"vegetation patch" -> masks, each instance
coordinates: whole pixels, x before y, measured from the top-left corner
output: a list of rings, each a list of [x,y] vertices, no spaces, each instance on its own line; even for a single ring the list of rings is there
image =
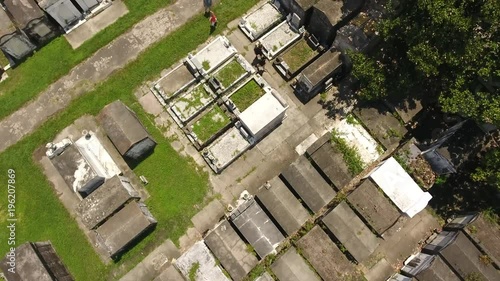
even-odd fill
[[[255,256],[257,256],[257,252],[256,254],[255,250],[251,244],[247,244],[246,249],[247,252]]]
[[[401,154],[401,151],[393,155],[393,157],[407,173],[411,174],[413,172],[408,163],[409,161],[408,159],[409,155],[409,151],[403,151]]]
[[[394,138],[402,138],[403,136],[400,132],[392,128],[389,128],[386,132],[386,136],[385,134],[384,139],[388,139],[393,137]]]
[[[174,106],[181,115],[186,119],[187,119],[194,114],[201,108],[205,105],[207,101],[211,99],[210,95],[204,87],[200,83],[200,85],[196,87],[190,92],[177,100]]]
[[[246,109],[265,93],[264,89],[254,80],[256,79],[252,79],[233,94],[230,98],[240,111],[241,113]]]
[[[305,40],[301,40],[282,56],[284,60],[288,65],[291,69],[293,73],[304,65],[316,55],[316,51],[310,48]]]
[[[214,106],[211,110],[197,121],[193,124],[192,130],[196,135],[201,142],[204,142],[223,128],[230,123],[230,119],[223,111],[219,106]]]
[[[230,86],[239,78],[244,74],[246,73],[246,71],[237,60],[233,60],[225,66],[219,71],[215,74],[215,78],[226,88]]]
[[[194,263],[191,267],[189,271],[189,277],[190,281],[194,281],[196,280],[197,272],[200,267],[200,266],[199,262],[195,262],[197,263]]]
[[[479,258],[480,262],[484,264],[484,265],[488,265],[492,263],[492,259],[487,255],[486,254],[482,254],[478,256],[480,257]]]
[[[210,69],[210,64],[208,60],[204,60],[202,63],[202,68],[207,71],[208,70]]]
[[[18,245],[27,241],[51,241],[62,260],[76,280],[89,281],[114,280],[137,264],[167,237],[176,242],[183,235],[190,223],[190,218],[198,211],[192,206],[202,204],[208,187],[208,176],[199,169],[192,160],[180,156],[171,146],[154,124],[153,117],[146,114],[135,98],[134,92],[144,81],[152,79],[167,66],[173,64],[187,55],[188,51],[194,49],[209,37],[206,27],[206,18],[200,14],[171,34],[144,52],[134,61],[111,75],[109,79],[91,91],[77,98],[63,111],[54,115],[38,129],[0,154],[0,171],[16,169],[16,180],[19,187],[16,192],[16,214],[21,227],[16,230],[16,238]],[[33,159],[32,152],[50,142],[63,129],[85,114],[95,115],[107,104],[118,99],[121,100],[135,111],[142,122],[158,143],[153,154],[139,164],[133,171],[138,175],[143,175],[150,181],[146,188],[151,196],[145,203],[159,222],[155,230],[121,257],[119,261],[106,265],[102,263],[91,245],[74,220],[61,203],[40,167]],[[224,26],[230,21],[239,17],[257,1],[234,0],[214,8],[220,19],[220,25]],[[29,81],[38,81],[50,73],[50,69],[39,67],[36,71],[42,71],[43,75],[22,75]],[[5,217],[0,215],[0,228],[2,235],[7,223]],[[5,243],[0,243],[0,253],[6,253],[10,246]],[[49,63],[65,63],[60,56]],[[7,199],[7,189],[0,189],[0,195]],[[0,181],[7,182],[6,173],[0,173]],[[5,213],[6,209],[5,204],[0,204],[0,214]],[[153,0],[152,2],[165,4],[163,0]],[[135,1],[144,6],[147,1]],[[219,34],[222,30],[215,30],[214,35]],[[20,82],[19,88],[26,87]]]
[[[500,218],[498,214],[496,213],[494,209],[490,207],[491,208],[486,209],[483,211],[482,212],[484,219],[494,224],[500,224]]]
[[[188,110],[192,108],[197,108],[203,105],[202,99],[210,97],[209,96],[209,95],[202,85],[200,85],[192,90],[192,92],[187,96],[179,98],[179,102],[180,101],[187,103],[187,106],[183,109]]]
[[[465,281],[485,281],[481,275],[482,274],[480,274],[476,272],[474,272],[467,274],[467,276],[465,277]]]
[[[244,281],[253,281],[259,277],[266,272],[267,272],[270,267],[274,262],[276,260],[277,256],[273,254],[269,254],[271,255],[268,255],[255,266],[243,280]],[[272,276],[271,272],[269,272]]]
[[[361,123],[356,119],[357,118],[353,116],[355,115],[349,114],[346,118],[346,122],[351,125],[358,125]]]
[[[332,133],[331,141],[335,146],[342,154],[345,162],[351,175],[356,175],[362,172],[364,168],[364,164],[357,150],[354,146],[350,146],[343,138],[339,136],[338,132],[334,130]]]
[[[3,55],[0,55],[0,68],[3,68],[9,64],[9,62],[7,58]]]
[[[425,209],[427,209],[428,213],[432,215],[438,222],[441,226],[444,226],[446,223],[446,221],[437,213],[435,209],[429,206]]]

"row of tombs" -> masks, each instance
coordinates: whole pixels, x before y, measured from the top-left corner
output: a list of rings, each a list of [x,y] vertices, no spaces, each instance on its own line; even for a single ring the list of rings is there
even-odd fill
[[[180,64],[173,67],[154,84],[151,90],[199,151],[212,169],[218,174],[248,149],[279,125],[286,116],[288,105],[276,90],[271,87],[237,51],[225,37],[219,35],[195,54],[189,54]],[[363,52],[376,41],[372,23],[381,16],[380,7],[371,8],[359,14],[363,3],[333,1],[335,9],[328,9],[331,0],[322,1],[301,1],[267,2],[242,18],[238,25],[251,41],[259,40],[265,59],[273,60],[273,64],[286,80],[296,79],[292,86],[300,100],[306,101],[332,85],[335,79],[348,72],[348,60],[343,53],[347,48]],[[289,13],[287,19],[283,19],[283,13]],[[360,40],[351,40],[354,35]]]
[[[196,272],[197,276],[196,280],[229,280],[224,274],[218,263],[228,273],[233,280],[242,280],[257,264],[261,260],[272,254],[281,253],[271,266],[272,273],[280,280],[292,281],[307,280],[362,280],[363,273],[356,268],[356,264],[366,262],[378,251],[378,247],[387,239],[394,239],[390,229],[402,215],[410,218],[416,216],[427,204],[431,197],[427,192],[423,192],[418,186],[396,161],[390,158],[371,173],[368,179],[344,200],[333,200],[342,186],[335,190],[320,173],[334,163],[325,166],[321,161],[310,160],[305,156],[301,156],[279,175],[262,186],[254,197],[244,191],[234,207],[228,205],[226,218],[216,225],[205,237],[204,242],[199,242],[176,260],[175,264],[182,274],[187,278],[193,264],[198,264]],[[304,235],[288,248],[284,238],[296,235],[301,228]],[[316,144],[306,153],[312,160],[316,156],[322,156],[323,152],[316,149],[320,144]],[[310,221],[313,216],[322,212],[326,208],[331,210],[315,223]],[[384,270],[386,279],[395,272],[389,265]],[[405,184],[405,194],[398,188]],[[387,178],[398,179],[398,182],[389,182]],[[274,280],[264,277],[258,280]],[[319,171],[315,166],[320,165]],[[385,196],[378,191],[382,190]]]
[[[236,50],[224,36],[218,36],[205,47],[194,55],[190,54],[180,65],[174,66],[172,70],[155,82],[152,91],[175,121],[184,131],[196,148],[200,150],[207,163],[218,174],[249,148],[278,126],[286,116],[287,103],[276,90],[272,88]]]
[[[421,222],[430,195],[422,190],[392,157],[372,170],[359,186],[345,196],[337,196],[346,187],[333,179],[329,171],[335,164],[333,154],[324,152],[334,149],[331,144],[321,139],[311,145],[306,152],[278,175],[259,188],[255,195],[243,192],[234,207],[229,205],[224,218],[205,234],[204,240],[196,243],[181,255],[176,255],[172,260],[174,267],[169,266],[154,281],[171,280],[209,280],[214,281],[243,280],[252,272],[259,272],[258,281],[294,281],[377,280],[408,281],[463,280],[473,273],[485,280],[498,280],[498,261],[500,257],[497,241],[500,237],[498,227],[488,227],[488,221],[476,215],[459,216],[446,225],[443,231],[430,237],[419,254],[413,255],[416,244],[427,238],[427,233],[413,228]],[[107,244],[116,246],[145,226],[151,224],[150,217],[136,200],[139,196],[124,177],[114,176],[85,198],[75,207],[84,213],[79,217],[88,228],[103,233],[101,229],[112,221],[115,225],[107,227],[110,232],[120,232]],[[14,275],[8,273],[9,255],[0,264],[7,280],[33,280],[33,270],[37,271],[36,280],[74,280],[49,242],[24,243],[17,248],[18,269]],[[63,155],[72,156],[67,147],[63,150],[50,146],[47,153],[54,166],[74,161],[52,160]],[[393,261],[410,255],[400,273],[394,274]],[[112,208],[129,200],[128,204],[109,218],[105,218]],[[263,270],[253,270],[265,259],[270,261]],[[101,121],[110,110],[109,105],[98,117]],[[128,109],[115,102],[111,106],[120,106],[124,117]],[[96,137],[85,132],[83,139],[90,141]],[[480,262],[484,253],[488,253],[489,263]],[[102,158],[108,155],[100,149]],[[113,133],[107,136],[113,140]]]
[[[345,257],[347,250],[332,242],[332,231],[340,232],[334,224],[351,222],[355,225],[349,231],[363,226],[345,200],[338,205],[315,226],[307,228],[308,232],[287,249],[280,250],[280,254],[272,260],[270,271],[260,270],[261,275],[250,280],[271,281],[275,280],[270,274],[283,281],[349,280],[427,281],[457,281],[474,277],[478,280],[499,280],[498,267],[500,230],[482,215],[470,214],[457,216],[444,226],[443,231],[430,237],[419,253],[410,256],[405,262],[400,272],[387,279],[388,271],[374,278],[363,276],[362,272],[353,270],[355,264]],[[242,280],[258,262],[238,233],[242,227],[242,221],[248,220],[252,216],[253,220],[270,218],[260,214],[266,209],[267,203],[260,207],[257,202],[258,198],[244,194],[240,200],[246,209],[238,207],[238,211],[230,215],[230,221],[224,220],[206,235],[204,242],[198,242],[182,255],[175,251],[171,253],[175,267],[169,265],[153,281],[185,281],[183,275],[190,280],[209,280],[213,281]],[[16,247],[15,253],[9,252],[0,263],[1,276],[8,281],[26,280],[73,281],[73,278],[57,254],[51,243],[47,242],[28,242]],[[283,207],[282,203],[300,208],[294,210],[294,214],[301,217],[295,221],[304,221],[310,216],[297,201],[289,201],[294,196],[287,193],[282,181],[274,179],[262,191],[274,194],[271,200],[279,202],[278,209]],[[261,234],[277,236],[271,242],[283,240],[283,236],[271,225],[267,225]],[[14,254],[17,259],[17,271],[9,274],[10,260]],[[367,232],[358,231],[356,235],[364,235],[363,240],[373,235],[366,236]],[[346,241],[347,233],[334,235],[343,236],[340,241]],[[349,249],[355,249],[354,242],[350,242]],[[351,239],[358,243],[358,239]],[[362,247],[370,243],[366,242]]]
[[[110,6],[113,2],[109,0],[27,0],[20,1],[15,0],[5,0],[0,2],[0,49],[7,58],[11,66],[15,66],[34,51],[46,44],[61,33],[67,33],[73,30],[78,26],[82,24],[89,18],[94,16]]]
[[[472,273],[480,275],[485,280],[498,280],[499,274],[495,269],[496,263],[482,265],[474,255],[480,256],[486,247],[480,247],[473,238],[469,238],[465,227],[478,219],[475,215],[459,217],[449,223],[442,232],[429,237],[429,229],[419,230],[415,227],[431,215],[424,210],[432,196],[421,189],[394,158],[389,158],[372,170],[359,186],[345,196],[337,196],[346,186],[333,178],[341,176],[332,172],[336,165],[335,158],[325,151],[332,148],[331,143],[319,139],[298,159],[278,175],[260,187],[254,196],[244,191],[234,206],[228,205],[223,219],[207,232],[202,241],[197,242],[183,253],[174,257],[168,271],[168,280],[248,280],[248,276],[259,281],[284,280],[288,281],[343,280],[389,280],[410,281],[461,280]],[[396,273],[393,264],[409,256],[400,273]],[[421,253],[414,255],[414,248],[426,238],[426,245]],[[481,245],[496,249],[495,238]],[[439,270],[444,270],[448,279],[440,279]],[[438,229],[439,225],[435,222],[428,226]],[[443,266],[443,261],[452,263],[450,267]],[[486,228],[483,221],[477,227]],[[154,280],[161,280],[163,274]]]
[[[191,280],[240,281],[252,276],[253,280],[263,281],[280,280],[284,281],[387,280],[410,281],[460,280],[472,272],[476,272],[487,280],[496,280],[499,276],[494,264],[484,266],[467,256],[481,253],[483,249],[473,245],[473,241],[464,241],[462,230],[467,224],[472,223],[477,216],[459,217],[446,227],[446,231],[427,239],[429,229],[423,230],[412,229],[421,222],[425,216],[430,216],[424,209],[431,198],[430,194],[423,191],[394,159],[390,158],[374,169],[355,190],[343,197],[336,196],[345,186],[330,184],[334,181],[323,172],[334,164],[318,160],[324,153],[319,148],[326,146],[320,139],[306,153],[275,177],[259,188],[254,196],[244,191],[234,206],[228,205],[224,218],[205,234],[203,240],[196,243],[185,252],[172,260],[174,270],[169,271],[169,280]],[[446,270],[449,279],[436,279],[435,271],[443,266],[439,259],[451,258],[451,250],[462,263]],[[396,273],[391,264],[410,256],[401,273]],[[426,239],[428,244],[420,255],[412,255],[417,244]],[[466,267],[457,273],[452,272],[459,266]],[[255,269],[259,263],[266,268]],[[489,245],[498,248],[493,240]],[[437,222],[430,227],[439,227]]]
[[[367,52],[376,45],[379,39],[374,28],[375,24],[385,13],[385,1],[357,1],[353,0],[345,1],[319,0],[277,0],[268,2],[243,17],[239,24],[240,29],[252,42],[256,41],[262,46],[264,55],[275,67],[285,80],[292,80],[292,85],[298,98],[305,103],[322,91],[332,86],[333,82],[350,71],[350,60],[345,53],[349,50],[360,52]]]
[[[205,235],[204,241],[198,243],[175,261],[175,267],[166,273],[170,277],[187,278],[195,272],[196,280],[228,280],[224,271],[234,280],[243,280],[262,258],[279,253],[271,266],[271,272],[280,280],[342,280],[350,278],[354,280],[384,280],[393,273],[391,256],[404,257],[412,255],[412,250],[398,252],[396,246],[404,240],[413,250],[418,241],[426,238],[424,233],[412,232],[410,240],[407,232],[398,233],[402,227],[416,225],[431,196],[419,187],[394,158],[389,158],[371,172],[355,190],[343,197],[337,196],[357,174],[349,170],[332,136],[325,134],[306,149],[305,154],[274,178],[261,187],[254,197],[245,192],[234,207],[228,205],[226,217]],[[64,135],[77,136],[57,140],[47,146],[47,157],[66,185],[65,190],[58,190],[62,198],[73,196],[69,206],[64,203],[77,219],[97,251],[113,258],[118,256],[134,241],[157,223],[142,201],[148,196],[133,181],[133,177],[113,154],[112,146],[124,159],[138,161],[150,153],[156,144],[130,109],[117,100],[104,108],[97,119],[107,136],[103,139],[97,126],[81,125],[85,130],[80,137],[81,128],[65,131]],[[391,280],[411,280],[410,275],[421,281],[435,280],[433,274],[458,252],[463,247],[482,257],[481,251],[459,231],[450,231],[458,227],[449,225],[446,232],[442,232],[419,254],[411,257],[402,271]],[[365,151],[367,142],[360,142],[363,138],[376,144],[358,119],[371,128],[385,149],[395,145],[405,132],[403,126],[390,125],[398,122],[392,114],[385,115],[384,123],[380,119],[379,108],[358,108],[335,129],[336,134],[349,140],[360,140],[359,152],[373,157],[363,159],[367,168],[379,155],[374,145]],[[491,266],[473,264],[490,281],[498,277]],[[389,134],[384,127],[372,126],[381,122],[398,131]],[[457,278],[456,268],[445,268],[449,275]],[[388,245],[394,248],[392,255],[382,252]],[[287,248],[286,237],[293,240],[292,247]],[[319,214],[320,218],[311,223],[312,216]],[[359,264],[369,268],[360,272]],[[260,280],[272,280],[267,274]],[[474,262],[474,259],[462,259],[466,262]],[[465,271],[459,276],[465,276],[471,272]],[[111,146],[107,145],[106,138],[112,142]],[[402,225],[402,217],[408,219]],[[463,224],[472,223],[470,218]],[[375,271],[382,275],[373,276]],[[321,213],[328,209],[326,216]]]
[[[157,81],[151,90],[202,155],[210,167],[218,174],[222,171],[248,149],[266,136],[284,120],[288,104],[262,77],[255,73],[255,69],[242,57],[225,37],[219,36],[194,55],[190,54],[181,64],[175,66]],[[422,104],[418,101],[385,102],[359,105],[352,114],[342,121],[336,131],[349,143],[362,143],[357,148],[361,153],[365,168],[385,151],[394,149],[400,145],[411,123],[422,117]],[[442,142],[443,138],[433,138],[426,144],[411,145],[410,161],[414,161],[422,155],[431,165],[434,171],[436,165],[429,155],[437,153],[438,144]],[[326,69],[315,65],[316,62],[332,61],[325,57],[326,52],[305,69]],[[450,167],[454,161],[442,160],[440,166],[448,162]],[[445,132],[441,134],[445,137],[449,134]],[[262,8],[272,4],[266,3]]]
[[[494,259],[498,250],[494,239],[484,233],[481,240],[465,239],[462,230],[457,230],[456,221],[462,222],[462,228],[473,220],[470,215],[465,223],[460,217],[447,225],[446,230],[429,238],[429,230],[441,228],[425,209],[432,196],[420,187],[395,158],[390,157],[373,169],[355,189],[344,196],[337,196],[337,191],[344,193],[348,184],[359,172],[350,170],[343,157],[334,136],[342,138],[355,146],[363,161],[363,168],[367,168],[387,149],[395,149],[407,131],[403,124],[420,112],[418,107],[410,113],[401,114],[397,106],[388,103],[360,107],[340,123],[331,134],[327,133],[307,148],[304,154],[279,175],[262,186],[254,197],[245,191],[234,206],[228,206],[225,218],[206,234],[203,239],[173,261],[177,270],[169,271],[169,275],[196,280],[244,280],[250,275],[255,277],[257,263],[271,263],[270,271],[255,279],[260,281],[277,280],[350,280],[433,281],[445,276],[443,280],[460,280],[474,273],[491,281],[498,278],[497,263],[483,265],[480,260],[469,256],[483,258],[486,246],[493,250],[488,252]],[[403,257],[409,257],[400,273],[396,273],[392,265],[400,262]],[[428,245],[420,254],[415,254],[414,250],[425,238]],[[417,228],[425,221],[431,222],[425,230]],[[326,209],[326,214],[311,222],[312,216],[322,213]],[[443,262],[450,262],[461,261],[449,266],[443,266]],[[389,108],[395,109],[395,114],[389,112]]]

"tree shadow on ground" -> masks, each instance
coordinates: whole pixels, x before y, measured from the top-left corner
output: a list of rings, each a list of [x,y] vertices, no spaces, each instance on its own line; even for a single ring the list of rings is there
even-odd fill
[[[337,86],[337,90],[330,90],[333,94],[331,99],[325,93],[320,95],[326,95],[323,97],[318,102],[323,108],[327,110],[326,114],[328,118],[334,119],[339,118],[343,118],[350,112],[350,108],[357,103],[357,98],[355,93],[356,85],[355,77],[349,76],[341,80]]]
[[[479,160],[477,158],[470,161],[463,167],[459,173],[449,175],[445,182],[436,184],[429,190],[433,197],[430,204],[438,214],[444,218],[448,218],[455,214],[472,211],[479,211],[490,210],[497,214],[500,214],[500,207],[498,203],[500,194],[497,188],[480,182],[476,182],[471,179],[470,175],[474,170]]]

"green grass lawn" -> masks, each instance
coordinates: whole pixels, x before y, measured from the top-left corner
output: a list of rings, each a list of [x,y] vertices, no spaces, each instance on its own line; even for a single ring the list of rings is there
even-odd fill
[[[120,35],[125,32],[136,23],[163,7],[168,5],[173,1],[169,0],[122,0],[129,9],[129,13],[118,19],[115,23],[103,30],[87,41],[74,51],[64,37],[60,36],[38,51],[15,69],[9,70],[9,78],[0,84],[0,119],[9,115],[44,90],[52,83],[56,81],[61,77],[69,72],[69,70]]]
[[[166,38],[154,45],[123,69],[115,73],[105,82],[92,91],[78,98],[64,111],[55,115],[34,132],[0,154],[0,182],[7,184],[7,169],[16,169],[17,181],[16,206],[17,226],[16,233],[17,245],[27,241],[39,241],[50,240],[76,280],[92,281],[116,279],[114,272],[119,268],[124,267],[128,269],[145,257],[158,244],[169,237],[176,242],[190,224],[189,218],[197,211],[195,205],[201,204],[208,185],[207,176],[199,171],[191,161],[178,155],[155,127],[137,103],[133,93],[141,84],[159,74],[161,70],[176,62],[207,39],[209,35],[209,26],[205,17],[199,15]],[[51,141],[57,133],[84,114],[97,114],[103,106],[119,98],[137,112],[139,117],[158,142],[156,152],[135,168],[137,174],[146,176],[151,184],[146,187],[152,196],[146,203],[159,222],[156,230],[123,256],[119,262],[106,266],[101,263],[94,250],[69,214],[61,204],[41,169],[32,159],[33,151]],[[240,16],[257,1],[233,0],[215,8],[220,24],[214,35],[219,34],[228,22]],[[7,237],[6,219],[6,201],[0,202],[0,237]],[[0,200],[7,200],[7,188],[2,188],[0,192]],[[0,253],[6,253],[9,246],[5,243],[0,243]]]
[[[317,54],[314,50],[310,48],[306,41],[307,40],[302,39],[290,49],[283,55],[283,58],[290,68],[292,73],[296,71],[311,59]]]
[[[216,105],[206,114],[202,117],[196,122],[194,124],[192,128],[193,131],[202,142],[204,142],[209,139],[209,138],[227,125],[230,121],[229,117],[224,113],[220,107]]]
[[[237,60],[233,60],[225,66],[219,71],[215,74],[215,78],[226,88],[227,88],[232,85],[235,81],[243,75],[246,71]]]
[[[0,68],[4,68],[8,63],[9,65],[9,62],[7,58],[2,54],[0,54]]]
[[[251,79],[251,80],[238,90],[234,94],[229,97],[241,112],[242,112],[246,109],[260,97],[264,94],[264,90],[256,83],[255,79]]]

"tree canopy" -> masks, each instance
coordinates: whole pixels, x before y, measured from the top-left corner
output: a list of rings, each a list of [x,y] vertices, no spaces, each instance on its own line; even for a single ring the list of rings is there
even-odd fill
[[[496,187],[500,190],[500,148],[492,148],[486,152],[486,156],[482,158],[480,165],[474,172],[471,176],[474,181],[484,182]]]
[[[500,0],[416,0],[414,1],[401,1],[396,14],[380,22],[378,28],[384,40],[379,51],[366,55],[358,54],[352,55],[353,65],[353,75],[359,79],[361,84],[360,98],[371,100],[392,96],[411,95],[409,96],[423,95],[427,99],[438,101],[445,112],[456,113],[481,121],[500,125]]]

